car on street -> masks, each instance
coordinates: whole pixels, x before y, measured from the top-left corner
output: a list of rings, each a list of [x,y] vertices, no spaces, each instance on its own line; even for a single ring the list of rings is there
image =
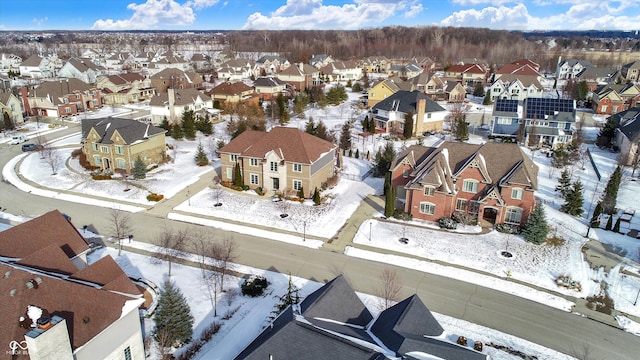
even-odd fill
[[[27,141],[27,136],[23,134],[19,134],[21,135],[14,135],[11,140],[9,144],[14,145],[22,143]]]
[[[22,151],[25,152],[35,151],[39,151],[43,149],[43,146],[38,144],[30,143],[26,144],[23,144],[22,147]]]

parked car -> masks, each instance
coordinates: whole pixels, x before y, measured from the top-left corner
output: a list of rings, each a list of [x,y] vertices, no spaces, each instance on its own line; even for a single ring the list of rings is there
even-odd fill
[[[27,144],[23,144],[22,146],[22,150],[23,152],[38,151],[42,150],[44,148],[43,145],[29,143]]]
[[[21,135],[14,135],[11,140],[9,144],[14,145],[22,143],[27,141],[27,136],[23,134],[19,134]]]

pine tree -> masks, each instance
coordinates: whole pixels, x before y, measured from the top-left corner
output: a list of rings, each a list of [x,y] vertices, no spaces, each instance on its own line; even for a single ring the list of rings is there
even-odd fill
[[[144,179],[146,176],[147,169],[146,165],[140,156],[138,156],[134,162],[134,166],[132,170],[133,175],[135,179]]]
[[[564,200],[565,199],[567,195],[570,190],[571,184],[571,176],[568,170],[566,168],[562,171],[560,179],[558,180],[558,184],[555,188],[555,191],[559,192]]]
[[[620,233],[620,225],[621,219],[619,216],[615,223],[612,230],[613,232]]]
[[[413,113],[410,111],[405,114],[404,118],[403,133],[404,138],[407,139],[411,138],[413,134],[413,129],[414,125],[413,120]]]
[[[316,186],[313,196],[313,201],[315,205],[319,205],[321,202],[321,198],[319,189]]]
[[[348,157],[351,157],[349,158],[353,157],[353,153],[352,149],[349,149],[348,153]]]
[[[602,206],[601,202],[598,202],[595,208],[590,222],[590,226],[593,228],[598,228],[600,225],[599,221],[599,217],[602,213]]]
[[[164,116],[162,121],[160,125],[157,127],[159,127],[168,131],[171,131],[171,126],[166,116]]]
[[[607,222],[606,227],[605,225],[605,230],[610,230],[612,229],[613,221],[613,215],[610,215]]]
[[[482,83],[478,82],[478,84],[477,82],[474,88],[473,95],[473,96],[480,97],[484,96],[485,94],[484,87]]]
[[[195,115],[193,110],[188,110],[183,113],[182,118],[182,128],[184,136],[187,140],[194,140],[196,136]]]
[[[303,189],[302,185],[298,191],[297,195],[299,199],[303,199],[305,198],[304,187]]]
[[[524,229],[522,233],[525,239],[530,242],[537,244],[543,243],[546,239],[548,232],[548,227],[544,210],[542,204],[538,202],[529,216],[525,224]]]
[[[309,119],[305,127],[305,132],[312,135],[316,135],[317,133],[317,128],[315,123],[312,117],[309,117]]]
[[[321,120],[317,125],[316,130],[315,136],[322,139],[327,140],[331,139],[330,138],[330,136],[325,125]]]
[[[354,157],[357,159],[359,159],[360,156],[359,149],[356,149],[356,151]]]
[[[394,149],[393,142],[387,141],[383,149],[379,149],[375,156],[375,164],[376,162],[375,171],[375,175],[380,177],[386,174],[390,168],[391,164],[395,158],[396,154]]]
[[[490,105],[491,103],[491,89],[489,89],[485,94],[484,98],[483,99],[483,105]]]
[[[342,127],[340,137],[340,148],[344,150],[350,149],[352,144],[351,143],[351,132],[350,134],[351,127],[351,123],[349,122],[345,122]]]
[[[233,185],[238,187],[242,187],[244,185],[242,177],[242,175],[239,162],[236,162],[236,164],[234,170]]]
[[[279,303],[275,305],[275,309],[272,313],[271,319],[275,319],[275,317],[283,311],[289,306],[299,304],[301,300],[299,293],[299,289],[293,284],[292,279],[289,273],[289,281],[288,286],[287,293],[281,296],[275,296],[279,301]]]
[[[392,216],[394,216],[393,215],[395,211],[395,192],[393,186],[389,184],[386,191],[385,203],[384,216],[388,218]]]
[[[457,121],[455,132],[455,139],[460,142],[465,141],[469,139],[468,125],[466,121],[466,116],[461,116]]]
[[[172,125],[171,135],[174,139],[178,140],[182,140],[184,137],[184,136],[181,125],[177,123]]]
[[[391,172],[387,172],[384,177],[385,177],[383,188],[383,195],[386,195],[389,188],[390,188],[391,184]]]
[[[209,116],[202,117],[198,116],[196,119],[196,124],[195,122],[196,129],[205,135],[211,135],[213,132],[213,126],[211,122],[208,117]]]
[[[576,216],[580,216],[583,212],[583,188],[582,183],[578,180],[576,180],[567,194],[565,198],[565,203],[561,206],[560,210],[568,214]]]
[[[374,119],[370,119],[369,124],[369,133],[374,134],[376,133],[376,128]]]
[[[188,304],[184,296],[173,282],[168,280],[164,282],[163,288],[160,292],[158,303],[154,316],[155,329],[154,332],[156,340],[162,340],[165,344],[160,344],[165,347],[172,346],[177,344],[181,345],[190,341],[193,334],[193,327],[194,319],[192,315]]]
[[[366,117],[362,120],[362,124],[363,132],[368,132],[369,126],[369,120],[368,116],[364,116]]]
[[[607,214],[613,214],[616,212],[615,210],[617,198],[617,194],[619,189],[622,173],[622,169],[619,165],[611,175],[609,180],[605,188],[602,201],[603,212]]]
[[[209,164],[209,160],[207,156],[201,143],[198,144],[198,145],[196,154],[194,158],[195,161],[198,166],[205,166]]]

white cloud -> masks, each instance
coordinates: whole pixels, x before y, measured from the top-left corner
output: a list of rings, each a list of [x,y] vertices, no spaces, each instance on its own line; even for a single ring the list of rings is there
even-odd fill
[[[502,29],[522,29],[523,26],[531,22],[531,18],[525,5],[520,3],[511,8],[503,6],[497,7],[487,7],[479,10],[475,9],[463,10],[455,12],[451,15],[440,22],[444,25],[447,26],[484,27]]]
[[[133,11],[133,15],[128,19],[119,20],[109,19],[100,19],[95,22],[91,29],[96,30],[115,30],[138,29],[154,29],[159,24],[163,25],[184,26],[192,24],[195,20],[194,8],[198,9],[215,4],[219,0],[193,0],[181,5],[174,0],[148,0],[144,3],[140,4],[132,3],[127,6],[128,9]]]
[[[42,18],[34,18],[33,17],[32,22],[38,26],[42,26],[48,19],[48,17],[46,16]]]
[[[416,16],[424,11],[423,5],[420,3],[419,3],[415,5],[411,5],[408,10],[404,13],[404,17],[409,18],[416,17]]]
[[[518,1],[512,0],[453,0],[452,3],[463,6],[475,6],[479,5],[490,4],[496,6],[502,5],[508,3],[513,3]]]
[[[355,0],[351,3],[340,5],[324,5],[322,0],[287,0],[287,3],[268,15],[257,12],[250,14],[242,29],[353,29],[375,25],[404,11],[406,16],[413,16],[422,10],[422,6],[418,0]]]

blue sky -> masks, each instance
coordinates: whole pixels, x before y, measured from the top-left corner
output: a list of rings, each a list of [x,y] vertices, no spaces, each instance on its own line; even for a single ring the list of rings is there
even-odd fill
[[[109,0],[105,1],[85,0],[0,0],[0,30],[187,30],[292,29],[342,29],[346,30],[394,25],[413,26],[462,26],[514,30],[614,30],[636,30],[640,28],[640,0],[603,1],[599,0]]]

